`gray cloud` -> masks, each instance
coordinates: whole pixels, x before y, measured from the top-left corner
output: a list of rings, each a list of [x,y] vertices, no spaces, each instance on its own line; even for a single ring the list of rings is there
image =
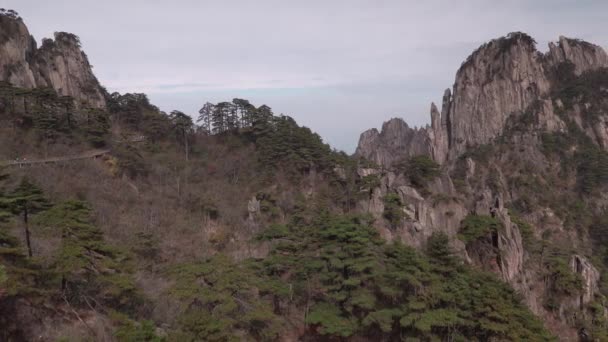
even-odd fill
[[[406,1],[320,0],[298,1],[273,0],[175,1],[143,0],[121,1],[64,0],[60,1],[4,0],[2,6],[20,11],[35,38],[52,36],[53,31],[68,31],[78,34],[101,82],[111,91],[147,92],[152,100],[164,110],[179,109],[195,115],[202,102],[244,97],[257,104],[267,103],[277,111],[292,115],[300,122],[319,132],[332,146],[352,152],[360,132],[394,116],[404,117],[412,125],[427,124],[430,101],[439,101],[444,89],[452,84],[456,70],[469,53],[481,43],[512,31],[526,31],[536,38],[541,49],[561,34],[585,39],[607,47],[608,43],[605,21],[608,5],[605,1],[525,0],[481,1]]]

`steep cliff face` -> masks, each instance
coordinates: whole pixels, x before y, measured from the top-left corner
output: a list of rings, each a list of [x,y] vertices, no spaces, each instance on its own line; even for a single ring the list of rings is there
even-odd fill
[[[441,114],[433,103],[431,110],[431,127],[395,134],[395,127],[407,127],[405,123],[385,125],[380,133],[366,132],[361,136],[356,154],[388,166],[397,159],[416,154],[427,154],[440,163],[455,159],[469,148],[488,143],[502,134],[510,118],[516,118],[532,110],[540,112],[539,125],[555,130],[563,126],[555,115],[552,103],[546,101],[552,87],[555,70],[560,64],[567,62],[573,64],[575,74],[579,75],[587,71],[608,67],[608,55],[601,47],[579,40],[560,37],[559,42],[550,44],[548,53],[543,54],[538,51],[532,38],[522,33],[512,33],[505,37],[493,40],[483,45],[470,55],[459,69],[452,90],[445,90]],[[606,132],[599,132],[603,137]]]
[[[548,91],[549,87],[542,61],[543,56],[536,51],[533,40],[523,35],[515,35],[504,38],[494,40],[482,46],[467,59],[457,73],[448,114],[450,124],[449,128],[450,136],[449,143],[451,156],[458,155],[465,151],[467,147],[487,143],[502,133],[508,118],[512,115],[520,115],[530,104]]]
[[[21,19],[5,15],[0,15],[0,26],[1,30],[0,43],[0,79],[6,81],[10,82],[18,86],[30,88],[37,86],[33,71],[30,64],[33,60],[36,50],[36,43]]]
[[[77,106],[82,107],[105,108],[105,100],[101,86],[92,72],[87,56],[81,51],[79,39],[75,35],[63,32],[55,33],[54,39],[44,39],[40,48],[38,48],[35,40],[30,34],[22,19],[15,16],[1,14],[0,19],[0,81],[6,81],[16,86],[26,88],[51,87],[60,95],[73,97]]]

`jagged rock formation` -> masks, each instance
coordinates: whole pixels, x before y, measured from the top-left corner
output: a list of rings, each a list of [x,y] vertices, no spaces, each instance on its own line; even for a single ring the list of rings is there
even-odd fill
[[[367,131],[361,134],[359,146],[358,146],[356,154],[364,156],[380,165],[389,165],[395,161],[395,155],[399,155],[401,158],[416,155],[425,154],[430,154],[432,146],[430,137],[427,133],[427,128],[411,128],[402,119],[394,118],[384,123],[381,132],[374,128]]]
[[[534,39],[522,33],[514,33],[482,45],[459,68],[453,88],[445,90],[441,109],[431,103],[431,125],[414,130],[400,119],[392,119],[382,125],[382,131],[371,129],[361,134],[356,154],[376,163],[379,167],[364,174],[379,174],[381,186],[370,190],[370,197],[360,201],[360,210],[370,212],[381,221],[384,205],[382,199],[389,193],[398,194],[407,218],[397,229],[378,224],[378,228],[387,239],[397,239],[421,248],[430,234],[440,231],[452,238],[454,247],[467,262],[498,275],[520,293],[532,311],[544,319],[548,327],[566,340],[577,340],[576,322],[589,317],[587,309],[599,296],[600,271],[587,257],[592,254],[589,233],[567,219],[572,208],[559,209],[561,203],[570,202],[600,211],[608,205],[603,194],[590,201],[580,191],[581,176],[576,173],[586,171],[586,165],[564,173],[564,165],[578,158],[584,163],[598,163],[593,154],[583,155],[574,141],[583,141],[587,149],[608,150],[608,55],[601,47],[575,39],[560,37],[558,42],[549,44],[549,51],[543,54],[536,49]],[[443,175],[428,185],[424,194],[411,187],[399,168],[400,162],[416,155],[426,155],[442,165]],[[501,223],[502,229],[488,234],[465,246],[458,238],[460,223],[468,214],[490,216]],[[555,245],[559,261],[548,261],[545,250],[533,246],[541,240],[548,246]],[[565,285],[548,274],[571,274],[572,288],[564,289]],[[563,145],[561,155],[550,155],[551,144]],[[521,205],[525,208],[521,217],[515,217],[510,210]],[[605,168],[598,167],[601,177],[605,176]],[[540,203],[534,206],[527,205],[528,201]],[[562,267],[556,271],[546,270],[552,267]]]
[[[248,218],[251,222],[255,221],[256,216],[258,216],[260,212],[260,202],[257,198],[256,196],[252,196],[252,198],[247,202]]]
[[[581,294],[578,303],[578,308],[582,308],[586,304],[590,303],[593,299],[594,294],[598,291],[598,284],[600,279],[600,275],[598,271],[585,257],[578,255],[573,255],[570,262],[570,266],[573,272],[580,275],[582,280],[583,280],[584,290]]]
[[[52,87],[60,96],[70,96],[74,98],[76,106],[82,107],[105,108],[105,100],[102,88],[93,73],[86,54],[81,51],[78,37],[72,34],[61,32],[55,33],[54,39],[44,39],[39,49],[35,40],[30,34],[22,19],[17,17],[2,14],[0,18],[0,81],[6,81],[16,86],[25,88]]]
[[[448,89],[444,94],[441,115],[435,105],[431,104],[431,126],[416,130],[411,129],[399,119],[393,119],[384,124],[381,133],[374,129],[362,133],[357,149],[356,154],[386,166],[399,159],[418,154],[426,154],[432,156],[437,162],[442,163],[449,159],[454,159],[470,147],[488,143],[503,133],[509,119],[526,113],[535,103],[541,103],[538,109],[541,119],[539,125],[558,130],[562,125],[555,115],[551,101],[544,102],[551,88],[551,81],[556,68],[560,63],[569,62],[575,66],[575,73],[579,75],[585,71],[608,67],[608,55],[601,47],[579,40],[560,37],[558,44],[551,43],[549,51],[544,55],[536,49],[534,40],[523,33],[514,33],[505,37],[493,40],[477,49],[462,65],[457,73],[453,90]],[[597,133],[603,137],[607,135],[604,131]]]
[[[561,63],[568,61],[573,63],[575,67],[575,74],[579,75],[586,71],[608,66],[608,56],[604,50],[599,46],[577,39],[569,39],[561,35],[557,44],[551,42],[549,45],[549,52],[546,56],[550,64],[551,65],[556,66]]]

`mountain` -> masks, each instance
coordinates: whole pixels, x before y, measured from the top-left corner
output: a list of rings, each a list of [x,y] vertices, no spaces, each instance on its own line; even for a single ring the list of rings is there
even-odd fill
[[[427,154],[440,163],[456,158],[469,148],[491,142],[503,133],[509,119],[519,117],[533,106],[541,106],[539,126],[550,131],[557,129],[563,123],[555,113],[555,106],[550,100],[552,87],[559,81],[556,74],[558,67],[571,63],[574,67],[573,74],[578,76],[584,73],[608,67],[608,54],[600,47],[580,40],[561,37],[557,44],[551,43],[546,54],[537,51],[534,39],[522,33],[513,33],[508,36],[493,40],[483,45],[470,55],[457,72],[453,88],[445,90],[440,113],[435,104],[431,104],[431,126],[415,130],[398,120],[392,120],[384,124],[381,133],[374,129],[365,132],[361,135],[356,154],[365,157],[382,165],[387,165],[401,158],[419,154]],[[606,130],[599,130],[593,134],[605,144]]]
[[[93,107],[101,108],[105,107],[105,99],[102,88],[93,73],[86,54],[80,50],[80,42],[77,36],[64,32],[56,32],[54,39],[43,39],[41,46],[37,47],[36,41],[30,34],[22,19],[17,15],[5,15],[0,16],[0,81],[6,81],[16,86],[27,88],[43,88],[48,87],[54,89],[59,95],[72,97],[77,100],[76,105],[84,102]]]
[[[445,90],[441,112],[431,104],[431,126],[413,129],[400,119],[393,119],[383,124],[381,132],[371,129],[361,134],[356,154],[377,164],[367,172],[377,175],[379,186],[359,206],[379,218],[386,212],[385,197],[396,193],[410,218],[397,227],[386,227],[383,234],[388,239],[406,240],[410,244],[422,246],[433,231],[447,232],[464,259],[472,264],[497,274],[521,294],[529,308],[543,319],[548,327],[564,340],[576,340],[578,332],[587,335],[585,320],[593,320],[604,301],[602,281],[606,265],[603,261],[605,198],[607,169],[608,57],[602,48],[584,41],[560,37],[558,43],[550,43],[548,53],[537,51],[534,39],[523,33],[512,33],[483,45],[470,55],[458,70],[453,88]],[[414,162],[425,158],[431,164],[441,165],[442,174],[423,184],[412,182],[411,170],[424,170]]]
[[[431,105],[432,126],[414,130],[399,118],[388,121],[381,131],[364,132],[354,157],[331,149],[318,135],[286,115],[275,115],[270,107],[240,99],[202,104],[197,123],[182,111],[162,112],[143,94],[109,94],[98,84],[76,35],[61,32],[38,47],[15,11],[0,11],[0,166],[0,341],[334,341],[453,340],[468,341],[604,340],[608,334],[603,276],[606,271],[608,158],[604,140],[608,82],[605,53],[598,46],[564,37],[544,55],[536,51],[533,39],[520,32],[484,44],[460,67],[454,89],[446,92],[441,110]]]

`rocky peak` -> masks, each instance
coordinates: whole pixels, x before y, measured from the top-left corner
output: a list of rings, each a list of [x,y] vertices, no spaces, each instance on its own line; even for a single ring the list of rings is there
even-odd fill
[[[557,44],[553,42],[549,43],[549,50],[547,57],[550,63],[554,66],[567,61],[573,63],[575,74],[578,75],[582,74],[584,71],[597,69],[603,67],[608,67],[608,56],[604,50],[599,46],[577,39],[567,38],[561,35]]]
[[[396,134],[380,132],[374,140],[367,135],[360,140],[357,154],[387,165],[397,158],[421,153],[431,156],[439,163],[455,159],[470,147],[488,143],[503,133],[509,118],[520,116],[531,108],[533,104],[541,103],[539,117],[548,122],[539,122],[541,126],[553,127],[560,120],[555,116],[551,102],[545,101],[551,87],[551,75],[556,66],[564,62],[571,62],[575,67],[575,73],[579,74],[585,71],[608,67],[608,58],[605,51],[600,47],[580,40],[561,37],[558,42],[549,44],[549,51],[545,54],[538,51],[534,39],[524,33],[516,32],[484,44],[472,53],[465,61],[458,70],[453,88],[445,91],[440,113],[436,105],[431,104],[431,127],[408,133]],[[369,142],[379,140],[378,146],[392,146],[390,150],[377,151]],[[389,141],[389,139],[399,139],[399,141]]]
[[[453,94],[447,114],[450,125],[449,153],[454,156],[463,153],[468,146],[487,143],[502,133],[507,120],[511,115],[521,113],[542,94],[546,93],[550,87],[542,62],[543,56],[536,50],[534,39],[522,33],[513,33],[485,44],[473,53],[458,70],[453,88]]]
[[[413,155],[428,154],[432,153],[429,135],[427,132],[428,128],[411,128],[401,118],[394,118],[384,123],[380,132],[374,128],[364,132],[361,134],[358,147],[356,151],[357,155],[363,156],[379,165],[389,166],[394,162]]]
[[[59,95],[74,97],[77,106],[101,108],[105,107],[105,100],[101,86],[92,72],[87,56],[81,51],[80,42],[77,36],[69,33],[61,32],[55,33],[54,39],[43,39],[41,47],[37,48],[36,41],[30,34],[22,19],[15,15],[0,13],[0,81],[6,81],[16,86],[27,88],[46,87],[52,87]]]

